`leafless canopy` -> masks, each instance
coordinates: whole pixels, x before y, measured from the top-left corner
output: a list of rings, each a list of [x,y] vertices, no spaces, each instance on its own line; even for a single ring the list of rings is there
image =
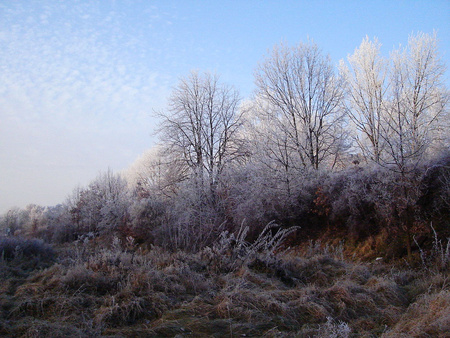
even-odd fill
[[[280,135],[284,135],[289,147],[294,150],[303,166],[318,169],[320,164],[327,161],[333,163],[337,153],[342,149],[344,135],[341,128],[343,116],[341,106],[343,95],[343,88],[342,81],[335,73],[329,57],[323,56],[316,44],[310,42],[306,44],[301,43],[295,47],[288,47],[282,44],[274,47],[273,51],[260,65],[256,73],[256,82],[259,97],[268,102],[272,107],[271,111],[274,123],[280,130]]]
[[[240,156],[240,144],[237,135],[241,122],[240,115],[238,114],[239,94],[234,88],[220,83],[218,76],[207,73],[201,74],[193,71],[188,77],[182,78],[170,97],[168,112],[160,114],[162,121],[160,129],[161,138],[167,150],[173,153],[175,158],[181,159],[187,167],[191,169],[194,175],[201,180],[208,178],[211,188],[216,184],[219,176],[226,164]]]
[[[383,138],[387,145],[388,163],[392,164],[401,172],[405,171],[407,166],[415,166],[420,162],[430,145],[435,140],[439,118],[447,108],[448,100],[448,93],[442,83],[445,67],[439,57],[436,34],[432,35],[422,33],[409,37],[408,48],[394,51],[392,55],[393,62],[390,81],[391,93],[383,134]]]
[[[357,130],[355,137],[357,143],[365,158],[380,164],[383,151],[382,126],[383,120],[385,116],[386,94],[388,86],[386,78],[388,73],[388,61],[383,58],[380,54],[380,49],[381,45],[376,38],[371,42],[367,36],[366,37],[352,55],[348,56],[349,68],[341,61],[340,70],[346,80],[347,90],[346,111]]]

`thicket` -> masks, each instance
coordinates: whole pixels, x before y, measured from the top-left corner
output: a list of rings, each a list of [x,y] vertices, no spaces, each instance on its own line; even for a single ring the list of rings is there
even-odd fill
[[[366,37],[358,48],[337,69],[312,40],[294,46],[276,45],[264,58],[255,71],[256,92],[244,103],[235,88],[221,82],[219,76],[208,73],[193,72],[180,80],[170,96],[166,110],[156,113],[160,121],[158,132],[160,144],[122,175],[108,171],[100,175],[87,186],[75,189],[65,202],[55,207],[28,206],[24,209],[12,209],[0,218],[0,228],[6,236],[19,235],[32,236],[50,243],[69,243],[81,238],[108,237],[114,236],[143,245],[156,245],[171,251],[183,250],[197,252],[212,244],[226,232],[236,234],[244,223],[248,228],[246,240],[255,241],[267,223],[275,222],[272,233],[293,227],[302,228],[290,236],[290,246],[312,239],[338,241],[345,239],[346,250],[363,258],[376,257],[418,259],[419,249],[430,250],[434,231],[444,240],[449,236],[449,156],[448,111],[449,93],[444,82],[445,66],[440,57],[437,34],[416,33],[410,36],[406,47],[393,50],[388,59],[381,55],[379,42]]]
[[[301,228],[290,235],[286,245],[297,246],[314,239],[336,244],[342,241],[348,254],[354,254],[363,260],[381,257],[392,259],[406,257],[406,232],[399,221],[402,212],[401,189],[405,184],[400,174],[379,166],[363,166],[355,165],[339,171],[313,171],[297,177],[289,196],[280,188],[278,179],[261,175],[257,168],[249,164],[226,173],[227,179],[216,187],[214,203],[208,203],[209,199],[199,206],[197,198],[192,187],[196,183],[188,180],[183,182],[174,196],[169,197],[152,193],[141,187],[130,189],[119,175],[109,172],[101,175],[85,188],[77,189],[66,202],[55,207],[44,208],[32,205],[22,210],[14,208],[0,218],[1,231],[4,235],[34,237],[49,243],[59,244],[98,237],[110,238],[117,236],[123,241],[128,241],[149,247],[155,245],[171,251],[183,250],[197,252],[217,241],[224,233],[237,234],[244,224],[247,229],[245,239],[250,242],[256,240],[262,229],[270,222],[277,224],[270,229],[274,233],[293,226]],[[413,253],[416,261],[420,261],[420,250],[431,251],[435,231],[443,242],[450,237],[449,221],[450,217],[450,155],[445,154],[414,169],[407,183],[414,187],[416,193],[414,203],[409,211],[413,220]],[[11,250],[5,250],[5,255],[11,255]]]

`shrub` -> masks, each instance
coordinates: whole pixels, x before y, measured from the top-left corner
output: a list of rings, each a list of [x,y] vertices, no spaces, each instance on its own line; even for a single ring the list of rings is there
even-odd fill
[[[143,198],[136,201],[129,207],[130,221],[128,225],[119,229],[119,233],[124,237],[131,236],[136,240],[138,244],[146,242],[154,243],[156,229],[160,228],[164,223],[164,219],[166,215],[166,206],[156,199],[148,197],[149,198]]]
[[[0,240],[0,255],[1,259],[8,261],[19,260],[27,260],[33,258],[44,261],[50,261],[54,259],[55,254],[51,246],[45,244],[42,240],[32,239],[31,240],[27,239],[12,237],[2,237]]]

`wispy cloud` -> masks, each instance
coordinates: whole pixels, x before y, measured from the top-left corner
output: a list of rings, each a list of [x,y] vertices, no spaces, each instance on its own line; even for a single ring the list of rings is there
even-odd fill
[[[0,195],[11,197],[6,201],[0,201],[0,212],[12,201],[23,200],[12,196],[19,190],[23,194],[30,180],[16,178],[29,176],[31,168],[35,168],[34,179],[49,185],[54,185],[55,170],[61,169],[56,176],[61,177],[73,186],[109,166],[115,169],[126,167],[138,154],[151,145],[151,133],[155,122],[151,117],[152,109],[162,108],[168,91],[163,73],[139,61],[139,37],[125,34],[119,27],[123,23],[119,14],[99,8],[100,3],[83,3],[78,6],[71,6],[64,2],[50,2],[41,4],[37,2],[29,6],[19,3],[0,7],[0,121],[0,175],[3,181],[14,182],[15,186],[7,183],[0,184]],[[23,199],[32,202],[34,197],[31,189]],[[49,198],[48,203],[56,203],[55,198]],[[56,197],[61,199],[62,192]]]

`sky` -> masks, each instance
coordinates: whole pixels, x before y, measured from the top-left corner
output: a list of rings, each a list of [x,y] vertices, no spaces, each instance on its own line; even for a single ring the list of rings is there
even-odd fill
[[[287,1],[251,0],[205,1],[183,0],[176,1],[102,0],[52,0],[0,0],[0,215],[13,206],[22,207],[32,203],[47,206],[63,202],[77,186],[85,186],[100,173],[110,169],[116,172],[126,169],[145,151],[156,144],[157,138],[154,133],[158,123],[155,112],[164,110],[171,91],[181,78],[194,70],[218,73],[222,82],[237,87],[243,99],[250,98],[254,90],[254,71],[273,46],[281,42],[291,45],[313,39],[336,65],[354,51],[366,35],[370,38],[377,37],[382,44],[382,52],[386,57],[393,48],[406,44],[411,33],[437,31],[442,57],[448,68],[450,64],[450,0],[406,1],[393,0],[343,1]]]

